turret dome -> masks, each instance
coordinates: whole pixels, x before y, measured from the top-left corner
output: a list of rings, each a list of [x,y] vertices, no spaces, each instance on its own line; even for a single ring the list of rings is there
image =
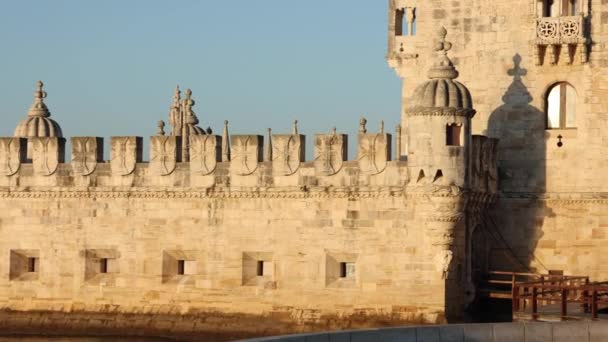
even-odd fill
[[[44,102],[44,98],[46,98],[47,94],[43,89],[43,83],[38,80],[34,102],[28,112],[28,116],[17,125],[14,135],[16,137],[63,137],[61,128],[57,122],[50,118],[51,115],[48,108]]]
[[[455,114],[465,114],[472,117],[475,113],[470,92],[463,84],[454,80],[460,75],[447,55],[447,51],[451,49],[452,45],[445,40],[447,33],[446,29],[442,27],[438,32],[438,38],[435,43],[434,48],[436,54],[434,63],[428,73],[429,80],[418,86],[415,90],[411,100],[412,105],[406,111],[411,114],[416,115],[430,114],[439,110],[444,111],[451,111]]]

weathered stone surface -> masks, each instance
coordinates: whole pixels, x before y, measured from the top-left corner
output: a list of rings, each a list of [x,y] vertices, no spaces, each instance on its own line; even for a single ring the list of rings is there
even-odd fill
[[[25,160],[27,145],[27,140],[23,138],[0,138],[0,174],[6,176],[10,176],[14,175],[18,172],[21,165]]]
[[[273,160],[273,171],[275,175],[279,175],[286,176],[294,174],[299,169],[300,165],[304,160],[305,154],[305,135],[272,135],[272,146],[273,150],[272,154]]]
[[[103,162],[103,138],[97,137],[71,137],[72,149],[72,157],[71,164],[75,174],[88,175],[92,174],[95,170],[98,162]]]
[[[32,157],[34,172],[37,174],[45,176],[49,176],[55,173],[60,163],[64,163],[65,151],[65,138],[49,137],[33,137],[28,139],[32,144],[33,152]]]
[[[491,341],[493,337],[493,330],[492,325],[488,324],[470,324],[463,327],[464,335],[464,342],[474,342]]]
[[[255,135],[232,135],[230,140],[231,144],[231,171],[237,175],[249,175],[255,172],[258,166],[258,163],[262,161],[263,147],[263,136]]]
[[[391,143],[391,134],[359,134],[358,159],[360,168],[363,173],[370,174],[377,174],[382,172],[386,167],[391,155],[390,145]]]
[[[494,342],[505,342],[520,341],[525,340],[524,324],[515,324],[506,323],[502,324],[493,324],[494,334]]]
[[[526,342],[538,342],[551,341],[553,334],[553,329],[552,324],[548,323],[534,323],[530,324],[525,324],[525,336]]]
[[[133,173],[136,167],[136,164],[142,161],[142,151],[143,139],[140,137],[130,136],[132,137],[111,137],[111,167],[113,175],[125,176]]]
[[[221,137],[216,135],[192,135],[190,138],[190,170],[195,173],[199,173],[203,175],[210,175],[215,169],[218,162],[221,162]]]
[[[344,162],[347,158],[347,147],[348,135],[334,133],[330,134],[319,134],[315,135],[315,168],[320,174],[327,175],[334,175],[340,171]]]
[[[181,156],[181,137],[177,136],[153,136],[149,138],[151,143],[150,150],[150,169],[156,174],[163,176],[170,175],[174,171]]]
[[[556,324],[552,325],[553,331],[553,342],[585,341],[589,341],[589,331],[588,322],[571,322],[567,323],[561,324]]]

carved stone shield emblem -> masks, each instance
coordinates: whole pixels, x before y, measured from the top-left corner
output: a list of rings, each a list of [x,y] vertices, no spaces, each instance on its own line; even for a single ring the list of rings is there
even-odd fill
[[[31,138],[33,151],[32,160],[34,172],[40,175],[49,176],[55,173],[60,162],[63,162],[63,156],[65,144],[65,138],[47,137],[34,137],[36,138]]]
[[[262,147],[263,137],[256,135],[235,135],[231,137],[231,169],[238,175],[249,175],[256,171],[258,164],[262,159]]]
[[[346,152],[347,136],[342,134],[331,134],[327,135],[315,135],[315,167],[318,172],[325,175],[333,175],[339,172],[343,165],[343,163],[346,158]]]
[[[90,175],[95,171],[98,162],[103,160],[103,139],[95,137],[74,137],[72,140],[72,159],[71,164],[75,174]]]
[[[137,162],[141,161],[141,153],[142,137],[129,136],[131,137],[112,137],[111,142],[111,166],[112,174],[123,176],[129,175],[134,172]]]
[[[215,169],[217,165],[217,162],[221,160],[221,137],[216,135],[192,135],[190,138],[190,168],[192,172],[207,175],[211,174]]]
[[[272,156],[273,166],[273,173],[277,175],[281,175],[285,176],[294,174],[299,168],[301,163],[304,159],[304,155],[305,137],[302,135],[273,135],[272,139],[273,145],[273,152]]]
[[[358,160],[361,171],[366,174],[378,174],[385,170],[389,160],[390,152],[389,143],[390,139],[390,135],[386,134],[360,134],[359,139]]]
[[[150,166],[154,173],[163,176],[170,175],[176,169],[178,152],[180,148],[181,137],[175,136],[153,136],[151,139],[151,146],[150,151],[151,155],[150,162]]]
[[[24,162],[27,145],[27,140],[22,138],[0,138],[0,174],[7,176],[11,176],[15,174],[19,171],[21,163]]]

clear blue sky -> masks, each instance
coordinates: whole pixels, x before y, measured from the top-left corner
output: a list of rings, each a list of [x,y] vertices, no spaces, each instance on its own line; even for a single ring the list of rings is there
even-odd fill
[[[203,127],[210,126],[219,134],[224,120],[229,119],[232,134],[264,134],[267,126],[277,133],[289,131],[292,120],[298,118],[302,133],[328,132],[333,125],[343,132],[355,134],[359,118],[364,114],[370,122],[369,128],[375,130],[383,118],[389,131],[399,122],[400,99],[400,81],[385,62],[388,0],[231,0],[163,0],[111,0],[95,1],[73,0],[21,0],[0,2],[0,136],[11,136],[17,122],[24,117],[31,102],[36,80],[43,80],[49,96],[46,102],[67,136],[154,135],[158,119],[166,120],[174,85],[192,89],[196,103],[195,110]]]

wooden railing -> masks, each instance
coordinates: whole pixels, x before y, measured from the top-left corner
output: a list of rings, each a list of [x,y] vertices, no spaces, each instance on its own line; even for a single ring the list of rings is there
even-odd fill
[[[498,299],[513,299],[513,289],[515,288],[515,284],[533,281],[540,280],[543,275],[533,273],[498,271],[491,271],[486,274],[486,279],[483,280],[483,286],[479,290],[483,292],[485,296]]]
[[[538,320],[541,314],[541,308],[551,305],[555,306],[544,310],[551,313],[547,315],[555,316],[558,311],[562,320],[573,318],[569,314],[569,304],[579,304],[581,308],[580,313],[584,316],[590,314],[592,319],[598,319],[600,309],[608,307],[608,282],[602,283],[591,283],[588,276],[564,276],[561,271],[551,271],[547,274],[543,274],[519,272],[491,271],[486,274],[486,278],[478,289],[479,295],[491,298],[512,300],[512,312],[520,317],[526,316],[529,309],[532,320]]]
[[[539,308],[551,304],[560,304],[560,317],[564,320],[568,318],[568,305],[573,303],[581,305],[583,313],[590,314],[593,319],[598,319],[598,312],[601,307],[608,307],[608,284],[589,284],[589,277],[564,277],[564,279],[549,279],[542,282],[521,283],[515,284],[513,302],[513,312],[522,311],[526,311],[526,305],[531,305],[531,315],[533,320],[539,319]]]

